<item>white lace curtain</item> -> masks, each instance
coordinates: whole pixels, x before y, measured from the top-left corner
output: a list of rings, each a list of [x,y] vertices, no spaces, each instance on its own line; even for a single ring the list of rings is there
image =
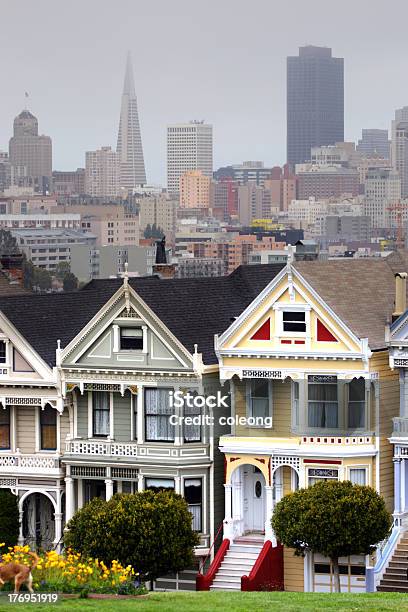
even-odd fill
[[[158,441],[170,441],[174,440],[174,425],[170,424],[169,419],[175,410],[169,406],[170,389],[158,389],[145,389],[145,408],[146,430],[146,439]]]

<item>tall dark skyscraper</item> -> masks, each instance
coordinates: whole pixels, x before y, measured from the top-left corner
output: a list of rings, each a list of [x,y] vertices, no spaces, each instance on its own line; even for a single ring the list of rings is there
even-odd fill
[[[331,49],[324,47],[306,46],[299,48],[299,56],[287,57],[287,160],[289,164],[301,163],[310,160],[312,146],[328,145],[344,141],[344,58],[333,58]]]

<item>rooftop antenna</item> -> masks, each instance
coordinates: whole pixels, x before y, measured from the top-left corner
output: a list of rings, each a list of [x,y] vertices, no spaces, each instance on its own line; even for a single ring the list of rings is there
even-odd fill
[[[126,310],[128,314],[130,310],[130,301],[129,290],[128,277],[129,279],[128,270],[128,262],[125,262],[124,267],[125,269],[123,277],[123,283],[125,296],[125,300]]]
[[[29,97],[29,93],[26,91],[25,92],[25,103],[24,110],[28,110],[27,107],[27,101]]]

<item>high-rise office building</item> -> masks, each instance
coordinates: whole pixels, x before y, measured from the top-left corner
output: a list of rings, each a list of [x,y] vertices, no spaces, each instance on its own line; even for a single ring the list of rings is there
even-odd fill
[[[30,184],[34,187],[36,191],[43,193],[50,191],[52,176],[52,142],[50,136],[38,135],[38,120],[32,113],[25,109],[14,120],[14,132],[12,137],[9,142],[9,156],[10,164],[16,169],[15,174],[22,174],[30,179]]]
[[[203,174],[201,170],[191,170],[182,174],[180,178],[180,208],[204,208],[208,209],[210,204],[210,187],[211,179]]]
[[[132,192],[138,186],[146,184],[146,176],[142,143],[138,112],[137,101],[135,90],[132,65],[130,53],[128,53],[122,98],[119,128],[117,146],[117,151],[120,156],[120,185],[122,189]]]
[[[364,214],[370,217],[372,228],[390,228],[392,216],[389,208],[398,202],[401,196],[401,181],[397,172],[389,168],[377,168],[368,170],[364,186],[365,188],[363,207]]]
[[[85,173],[85,190],[88,195],[95,197],[117,197],[120,192],[120,158],[119,154],[111,149],[111,147],[103,147],[98,150],[86,152]]]
[[[190,170],[200,170],[205,177],[212,178],[213,166],[213,142],[212,125],[204,123],[203,121],[191,121],[190,123],[171,125],[167,127],[167,188],[170,194],[174,194],[180,192],[180,179],[181,175]]]
[[[310,160],[312,146],[330,145],[344,141],[344,59],[332,57],[332,49],[324,47],[306,46],[299,48],[299,56],[287,57],[287,162],[292,165]]]
[[[393,169],[398,172],[401,180],[401,196],[404,198],[408,196],[408,105],[395,111],[395,118],[392,122],[391,158]]]
[[[367,157],[379,156],[386,159],[390,159],[390,143],[388,134],[388,130],[378,129],[362,129],[362,138],[358,140],[357,151]]]

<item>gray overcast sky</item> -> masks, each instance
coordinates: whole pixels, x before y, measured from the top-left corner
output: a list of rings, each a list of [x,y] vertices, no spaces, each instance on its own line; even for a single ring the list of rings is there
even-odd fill
[[[406,30],[408,7],[406,0],[343,0],[339,3],[317,0],[274,0],[222,0],[202,2],[182,0],[18,0],[0,0],[0,150],[7,150],[14,117],[24,106],[24,91],[30,92],[28,107],[39,118],[40,131],[53,138],[55,169],[69,169],[84,166],[84,152],[105,145],[116,146],[121,93],[127,48],[132,51],[148,182],[165,182],[165,129],[167,124],[197,118],[214,124],[214,167],[258,158],[268,164],[280,164],[285,161],[286,139],[285,133],[286,55],[296,55],[298,46],[308,44],[332,46],[334,56],[345,57],[345,122],[347,139],[358,139],[362,127],[389,128],[394,109],[408,104],[408,38]]]

